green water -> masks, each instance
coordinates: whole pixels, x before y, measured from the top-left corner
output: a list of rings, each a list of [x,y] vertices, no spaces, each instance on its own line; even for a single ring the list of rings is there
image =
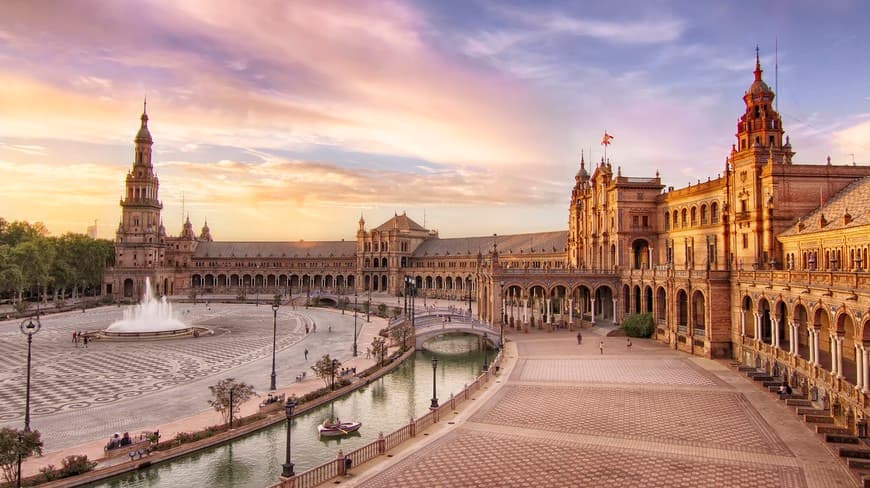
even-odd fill
[[[292,429],[292,459],[297,474],[336,457],[339,449],[347,452],[376,440],[379,432],[388,434],[427,412],[431,402],[433,374],[431,362],[434,353],[439,359],[436,377],[438,399],[442,402],[472,381],[481,369],[483,353],[476,350],[478,338],[466,335],[451,335],[431,340],[425,345],[430,351],[420,351],[393,372],[334,402],[294,417]],[[264,487],[277,481],[285,461],[286,423],[282,422],[264,430],[222,446],[212,448],[143,470],[123,475],[87,486],[104,488],[185,487]],[[316,427],[333,412],[344,421],[354,420],[363,422],[359,434],[342,438],[320,439]],[[489,361],[494,356],[490,350]]]

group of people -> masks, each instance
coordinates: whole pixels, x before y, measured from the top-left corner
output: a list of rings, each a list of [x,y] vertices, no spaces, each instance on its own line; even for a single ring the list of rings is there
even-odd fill
[[[129,432],[125,432],[123,436],[119,433],[116,432],[109,440],[105,448],[106,450],[110,450],[130,445],[135,441],[130,437]]]
[[[626,349],[630,352],[632,347],[632,343],[631,338],[626,337]],[[604,355],[603,354],[605,344],[603,339],[599,342],[599,346],[600,354]],[[582,344],[582,332],[578,331],[577,336],[577,341],[578,345]]]
[[[347,368],[342,368],[340,371],[339,376],[343,376],[349,374],[356,374],[356,367],[351,367]]]
[[[79,343],[83,344],[83,347],[86,348],[88,347],[89,337],[84,331],[75,330],[72,334],[72,342],[78,347]]]
[[[282,395],[274,395],[271,393],[269,393],[264,401],[261,405],[262,406],[270,405],[270,404],[278,402],[283,402],[285,397],[282,393]]]

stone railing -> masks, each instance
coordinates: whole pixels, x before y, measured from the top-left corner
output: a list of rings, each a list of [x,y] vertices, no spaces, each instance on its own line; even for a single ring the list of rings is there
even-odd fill
[[[269,488],[310,488],[320,485],[338,477],[346,475],[348,468],[359,465],[384,454],[388,451],[415,437],[417,433],[438,422],[441,416],[454,410],[456,406],[471,398],[471,394],[478,391],[493,377],[499,369],[503,358],[503,349],[496,356],[490,365],[488,370],[480,374],[471,384],[467,385],[457,395],[451,394],[449,400],[417,419],[412,419],[409,423],[386,435],[381,433],[376,440],[346,454],[340,451],[335,459],[326,462],[306,471],[284,479]]]
[[[740,282],[755,282],[781,286],[794,286],[836,288],[844,290],[870,289],[870,273],[862,271],[805,271],[783,270],[742,270],[737,272],[737,277]]]

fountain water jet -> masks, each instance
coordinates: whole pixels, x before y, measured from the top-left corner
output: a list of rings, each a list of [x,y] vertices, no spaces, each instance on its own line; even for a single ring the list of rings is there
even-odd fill
[[[202,327],[193,327],[186,324],[175,317],[172,310],[172,306],[165,297],[157,298],[153,295],[150,279],[146,277],[145,292],[141,303],[125,309],[123,319],[113,323],[104,330],[94,334],[95,338],[104,339],[132,339],[194,337],[204,334],[210,334],[212,330]]]

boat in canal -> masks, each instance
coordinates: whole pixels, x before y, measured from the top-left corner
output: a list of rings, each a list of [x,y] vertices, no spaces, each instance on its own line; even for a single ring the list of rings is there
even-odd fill
[[[327,420],[317,427],[320,436],[325,437],[332,437],[343,436],[359,430],[362,424],[361,422],[344,422],[336,421],[334,422]]]

